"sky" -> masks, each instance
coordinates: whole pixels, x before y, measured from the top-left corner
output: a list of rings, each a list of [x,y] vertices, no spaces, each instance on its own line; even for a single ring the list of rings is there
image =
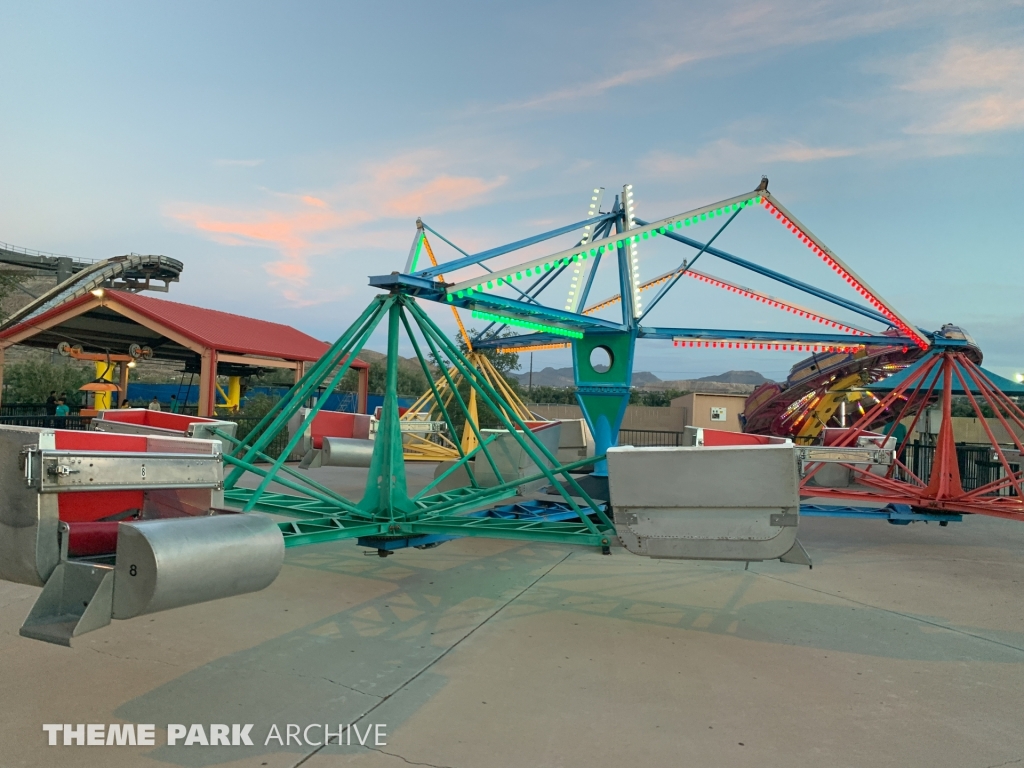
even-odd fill
[[[985,353],[985,366],[1005,376],[1024,370],[1024,217],[1015,212],[1024,162],[1024,2],[920,2],[594,2],[584,3],[6,3],[0,6],[0,242],[93,260],[130,252],[165,254],[186,264],[170,299],[290,324],[326,341],[339,337],[375,294],[366,277],[403,268],[419,217],[467,252],[476,252],[584,219],[592,188],[605,187],[605,209],[626,183],[633,185],[638,217],[652,221],[749,191],[767,174],[773,194],[903,315],[925,330],[950,322],[968,329]],[[683,280],[648,318],[654,326],[820,331],[821,327],[694,281]],[[744,210],[715,243],[735,254],[840,294],[847,286],[762,210]],[[640,341],[634,367],[673,380],[748,368],[781,380],[800,354],[678,350],[666,342]],[[705,271],[851,322],[857,318],[705,255]],[[642,279],[670,270],[695,252],[661,241],[640,248]],[[601,269],[590,299],[617,292],[614,269]],[[571,364],[567,351],[536,353],[534,369]],[[573,245],[567,235],[518,257],[539,256]],[[456,328],[448,308],[426,307],[447,331]],[[458,254],[434,239],[441,261]],[[564,300],[565,286],[553,286],[553,306]],[[693,235],[711,237],[717,223]],[[368,346],[384,350],[382,333]]]

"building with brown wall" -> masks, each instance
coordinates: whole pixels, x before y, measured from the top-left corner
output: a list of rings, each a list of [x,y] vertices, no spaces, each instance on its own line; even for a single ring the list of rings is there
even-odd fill
[[[691,393],[671,400],[671,407],[685,409],[688,417],[688,426],[739,432],[743,431],[739,416],[743,411],[748,394]]]

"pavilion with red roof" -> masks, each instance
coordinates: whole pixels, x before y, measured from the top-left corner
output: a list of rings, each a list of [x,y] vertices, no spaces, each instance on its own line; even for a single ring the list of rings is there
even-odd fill
[[[309,364],[319,359],[331,346],[289,326],[128,292],[108,289],[98,289],[48,309],[0,331],[0,381],[1,385],[5,350],[16,344],[53,349],[62,342],[82,347],[84,352],[104,352],[124,356],[132,344],[152,348],[154,359],[180,361],[187,370],[199,370],[199,416],[214,416],[216,404],[217,376],[244,376],[259,369],[278,368],[293,370],[296,382]],[[369,365],[357,358],[351,366],[359,372],[358,410],[365,413]],[[123,398],[126,392],[128,368],[121,362],[120,391]]]

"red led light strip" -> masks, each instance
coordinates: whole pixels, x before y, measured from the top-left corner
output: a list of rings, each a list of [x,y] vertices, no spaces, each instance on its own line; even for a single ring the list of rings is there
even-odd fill
[[[664,283],[681,273],[690,277],[768,305],[797,315],[854,335],[870,335],[859,329],[851,327],[829,318],[758,292],[715,278],[695,270],[682,270],[661,276],[639,286],[641,291]],[[588,315],[620,301],[621,296],[617,295],[585,309],[582,314]]]
[[[843,324],[831,319],[760,293],[747,289],[694,270],[688,270],[685,274],[690,277],[743,296],[817,322],[854,335],[866,336],[870,334],[861,330]]]
[[[927,349],[928,345],[911,329],[892,313],[889,309],[854,278],[825,251],[806,233],[790,220],[765,197],[762,197],[762,206],[778,220],[802,242],[838,274],[905,335],[911,338],[922,349]]]
[[[765,342],[715,341],[694,341],[673,339],[673,347],[708,348],[759,350],[799,352],[833,352],[854,353],[864,348],[864,345],[853,345],[849,346],[833,345]]]
[[[570,343],[557,343],[555,344],[548,344],[527,346],[515,347],[502,347],[495,349],[499,354],[528,352],[567,348],[572,346]]]

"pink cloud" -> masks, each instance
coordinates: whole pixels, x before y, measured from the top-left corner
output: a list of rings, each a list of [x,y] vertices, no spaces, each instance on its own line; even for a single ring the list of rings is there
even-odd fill
[[[315,247],[314,237],[318,234],[346,229],[364,222],[371,218],[367,212],[354,211],[343,214],[326,209],[325,203],[325,210],[313,212],[304,210],[292,211],[279,211],[264,209],[251,211],[239,210],[227,210],[198,206],[172,215],[176,218],[202,232],[220,236],[220,241],[233,245],[258,243],[272,245],[291,257],[300,257]]]
[[[488,179],[472,176],[460,176],[433,169],[444,161],[437,153],[424,152],[397,157],[383,163],[367,167],[358,182],[315,194],[270,194],[279,204],[254,208],[229,208],[198,204],[171,206],[165,214],[183,225],[227,246],[267,245],[279,252],[280,257],[265,264],[264,269],[282,288],[282,295],[293,304],[306,305],[311,304],[309,286],[316,274],[311,258],[343,249],[397,247],[394,233],[368,230],[365,226],[388,219],[412,219],[418,216],[465,209],[486,202],[490,193],[506,182],[505,176]]]
[[[644,169],[654,176],[674,175],[712,170],[738,172],[762,168],[767,163],[809,163],[864,154],[874,151],[874,147],[832,146],[808,146],[798,142],[784,142],[768,144],[739,145],[729,139],[720,139],[700,147],[694,154],[682,155],[665,152],[650,153],[642,162]]]
[[[919,93],[925,100],[919,121],[908,129],[908,133],[969,135],[1024,128],[1024,50],[1016,47],[995,47],[955,43],[928,61],[917,60],[914,66],[915,71],[902,86],[902,90]]]
[[[390,214],[396,217],[424,215],[464,209],[480,202],[485,195],[505,183],[508,178],[503,176],[490,181],[472,177],[454,177],[443,175],[406,194],[400,194],[387,201],[386,208]]]
[[[1017,48],[980,48],[958,43],[952,45],[939,55],[937,59],[927,62],[922,71],[903,85],[902,89],[914,91],[944,91],[960,89],[997,88],[1001,89],[1020,81],[1021,72],[1024,67],[1024,50]]]

